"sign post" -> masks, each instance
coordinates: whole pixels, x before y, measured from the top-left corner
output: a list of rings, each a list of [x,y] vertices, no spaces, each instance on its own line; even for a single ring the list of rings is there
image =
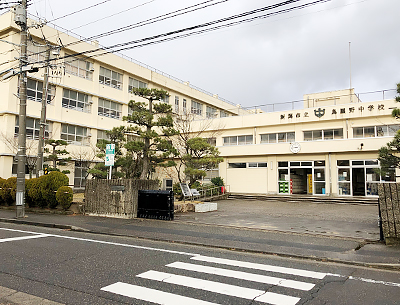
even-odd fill
[[[109,166],[109,179],[111,179],[112,169],[113,164],[114,166],[115,148],[115,144],[107,144],[106,147],[106,151],[105,166]]]

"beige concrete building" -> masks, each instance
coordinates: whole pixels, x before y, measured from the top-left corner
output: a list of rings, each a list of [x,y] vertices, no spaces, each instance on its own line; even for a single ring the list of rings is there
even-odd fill
[[[381,178],[374,170],[380,166],[377,160],[377,150],[390,140],[399,128],[398,122],[391,115],[391,108],[396,107],[394,100],[383,100],[363,103],[352,90],[346,90],[303,95],[303,105],[291,111],[264,112],[259,109],[247,111],[199,88],[133,60],[113,54],[98,55],[101,50],[86,56],[63,58],[67,55],[97,49],[98,43],[89,43],[48,26],[37,29],[31,26],[30,33],[32,38],[29,43],[30,61],[34,64],[44,59],[44,48],[40,46],[43,35],[54,45],[63,44],[59,56],[53,55],[51,75],[51,91],[47,107],[47,137],[66,140],[73,160],[68,164],[70,184],[79,187],[83,187],[86,174],[82,162],[95,162],[95,146],[97,139],[105,138],[105,131],[124,124],[122,117],[128,114],[128,103],[130,99],[141,100],[129,92],[134,87],[162,88],[170,94],[169,99],[163,102],[170,103],[175,113],[189,112],[195,114],[194,129],[200,129],[206,122],[210,122],[205,134],[213,135],[224,160],[209,176],[221,176],[232,193],[303,194],[345,196],[376,196],[377,183],[383,181],[391,182],[395,180],[395,172]],[[18,75],[0,81],[0,177],[6,178],[15,175],[16,135],[18,128]],[[36,153],[43,83],[43,70],[28,74],[27,134],[28,138],[27,155],[34,157]],[[9,12],[0,16],[0,71],[3,77],[18,66],[19,48],[15,46],[20,43],[19,29],[13,19],[13,13]],[[167,177],[164,171],[160,178]]]
[[[95,147],[97,139],[106,138],[105,131],[124,124],[122,117],[128,115],[128,102],[133,99],[137,101],[146,101],[130,93],[133,87],[157,88],[167,90],[170,96],[165,102],[170,103],[176,113],[189,112],[194,114],[197,118],[234,116],[244,113],[242,109],[220,98],[215,94],[210,93],[181,80],[128,58],[113,54],[106,54],[101,50],[82,56],[65,58],[65,56],[99,48],[97,42],[86,43],[82,37],[74,37],[49,26],[35,27],[35,20],[28,21],[30,37],[28,47],[29,62],[34,66],[42,67],[46,48],[41,46],[43,35],[53,46],[64,44],[58,56],[52,53],[52,65],[50,82],[51,86],[47,106],[47,129],[46,136],[55,139],[63,139],[69,142],[68,149],[73,160],[65,169],[72,171],[69,176],[71,185],[80,186],[84,184],[84,175],[82,162],[90,162],[95,160]],[[0,85],[1,98],[0,105],[0,177],[7,178],[16,174],[16,160],[19,104],[18,91],[18,75],[6,78],[14,71],[18,71],[19,46],[20,41],[19,28],[14,21],[14,14],[9,12],[0,16],[0,71],[2,78]],[[43,82],[43,68],[36,73],[28,73],[27,132],[27,156],[34,157],[37,152],[37,141],[39,130]]]

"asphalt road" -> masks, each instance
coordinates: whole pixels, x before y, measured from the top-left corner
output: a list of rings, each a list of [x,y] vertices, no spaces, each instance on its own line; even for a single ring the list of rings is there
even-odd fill
[[[64,304],[166,304],[170,305],[255,304],[277,304],[281,305],[300,304],[397,304],[400,293],[400,273],[329,263],[309,261],[211,248],[137,239],[133,238],[101,235],[9,224],[0,224],[0,286],[5,287]]]

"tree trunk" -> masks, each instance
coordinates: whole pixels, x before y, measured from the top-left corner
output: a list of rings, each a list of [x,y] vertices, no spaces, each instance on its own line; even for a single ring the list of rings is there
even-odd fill
[[[56,169],[57,163],[57,161],[55,157],[53,160],[53,168]],[[56,156],[56,146],[53,145],[53,156]]]

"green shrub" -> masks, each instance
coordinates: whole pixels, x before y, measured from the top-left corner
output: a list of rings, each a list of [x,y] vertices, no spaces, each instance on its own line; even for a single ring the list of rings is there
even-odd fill
[[[32,178],[30,179],[26,179],[25,182],[25,203],[26,203],[28,207],[36,207],[38,204],[38,200],[34,199],[31,195],[32,192],[33,194],[33,190],[31,193],[32,188],[36,185],[36,182],[37,178]]]
[[[202,188],[202,184],[198,181],[195,181],[194,183],[190,185],[190,189],[195,189],[200,190]]]
[[[57,201],[65,211],[69,209],[72,203],[73,199],[73,192],[71,188],[67,186],[62,186],[57,190],[56,197]]]
[[[30,180],[30,185],[28,191],[27,201],[29,200],[30,203],[32,203],[32,206],[38,206],[42,208],[43,208],[47,207],[47,203],[42,196],[41,187],[42,179],[40,178],[33,178],[28,180]]]
[[[0,205],[5,205],[5,202],[3,198],[4,197],[3,193],[4,194],[6,190],[5,187],[6,179],[0,178]]]
[[[211,181],[215,186],[224,186],[224,182],[222,178],[220,177],[214,177],[216,178],[212,178]]]
[[[41,195],[43,199],[47,204],[48,207],[53,209],[57,207],[58,203],[56,197],[56,191],[62,186],[68,186],[69,182],[68,177],[64,174],[60,172],[56,171],[51,171],[48,175],[44,175],[40,177],[40,185]]]
[[[179,200],[182,200],[183,198],[183,196],[181,188],[179,182],[178,182],[174,184],[173,187],[174,196]]]
[[[3,203],[10,206],[14,204],[15,203],[16,193],[17,178],[15,177],[11,177],[9,178],[3,182],[1,195]]]

